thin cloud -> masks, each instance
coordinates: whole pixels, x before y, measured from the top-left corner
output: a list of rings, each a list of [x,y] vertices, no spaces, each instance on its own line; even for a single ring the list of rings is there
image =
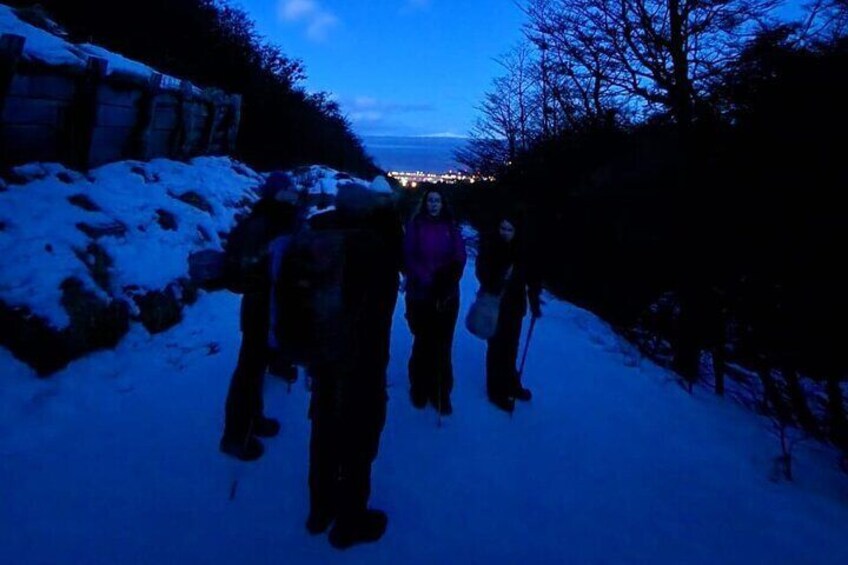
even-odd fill
[[[434,0],[404,0],[399,10],[400,14],[409,15],[430,10]]]
[[[321,6],[317,0],[279,0],[278,7],[278,16],[281,21],[291,24],[301,24],[305,26],[307,38],[317,42],[326,40],[331,32],[340,22],[339,18],[330,11]]]
[[[280,0],[278,12],[281,19],[292,22],[301,20],[307,18],[318,10],[315,0]]]
[[[421,10],[429,8],[432,4],[432,0],[406,0],[405,7],[409,9],[417,10]]]
[[[436,111],[436,107],[431,104],[423,103],[403,103],[382,101],[370,96],[358,96],[343,104],[348,110],[348,117],[353,123],[361,128],[371,129],[377,126],[382,126],[393,121],[394,117],[402,115]]]
[[[352,112],[362,112],[366,111],[373,112],[379,112],[389,114],[431,112],[437,110],[434,105],[427,103],[403,103],[382,101],[370,96],[358,96],[349,102]]]
[[[380,112],[376,111],[355,111],[349,115],[352,122],[357,123],[375,123],[380,122],[384,119],[384,114]]]

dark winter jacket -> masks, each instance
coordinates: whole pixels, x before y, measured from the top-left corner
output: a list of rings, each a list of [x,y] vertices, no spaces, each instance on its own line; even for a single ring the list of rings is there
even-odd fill
[[[271,285],[270,252],[270,243],[281,235],[293,232],[297,213],[294,207],[268,199],[261,199],[254,207],[248,216],[242,219],[230,233],[225,247],[227,288],[238,293],[248,293],[255,292],[268,293]]]
[[[440,218],[433,218],[426,214],[419,213],[408,225],[404,242],[404,268],[407,278],[406,289],[409,297],[414,300],[441,300],[458,296],[458,284],[466,263],[465,243],[458,228],[452,220]]]
[[[401,229],[389,205],[373,210],[358,210],[353,215],[342,208],[313,216],[293,237],[289,249],[280,268],[280,276],[275,287],[275,301],[280,310],[274,332],[286,355],[315,372],[339,378],[341,374],[350,372],[356,380],[367,379],[367,384],[359,383],[366,388],[383,388],[385,384],[385,365],[388,359],[389,328],[398,290],[401,238]]]
[[[226,284],[230,290],[243,294],[241,309],[240,326],[242,331],[263,340],[268,336],[270,323],[271,283],[270,260],[270,245],[274,239],[293,230],[295,218],[294,208],[268,199],[261,199],[254,207],[250,214],[239,222],[229,235],[225,248]]]
[[[526,247],[518,239],[508,243],[496,235],[483,239],[476,262],[476,275],[483,291],[494,294],[504,293],[501,303],[501,313],[522,316],[526,313],[528,299],[533,310],[538,310],[541,282],[537,267]],[[511,266],[512,270],[508,281],[504,281]]]

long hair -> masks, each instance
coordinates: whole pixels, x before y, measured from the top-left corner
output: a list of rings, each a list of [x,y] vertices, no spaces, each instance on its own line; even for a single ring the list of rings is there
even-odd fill
[[[427,197],[432,193],[435,193],[440,195],[442,202],[442,207],[438,219],[443,221],[452,222],[454,221],[454,216],[444,192],[441,188],[431,186],[425,190],[420,200],[416,211],[413,217],[413,221],[428,214],[426,208]]]
[[[494,223],[489,225],[489,227],[481,236],[481,245],[493,249],[502,247],[511,249],[520,256],[524,256],[530,251],[527,247],[529,244],[526,232],[526,224],[520,214],[512,210],[506,210],[497,215]],[[513,227],[515,231],[513,239],[508,245],[500,235],[500,226],[503,221],[509,222]]]

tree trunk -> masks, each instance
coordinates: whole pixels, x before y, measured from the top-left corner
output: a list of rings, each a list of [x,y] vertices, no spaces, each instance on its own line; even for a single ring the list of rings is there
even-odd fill
[[[821,434],[818,424],[809,407],[796,370],[792,367],[784,367],[782,372],[787,384],[787,390],[794,414],[798,417],[798,422],[804,430],[813,436],[818,438]]]
[[[844,451],[848,452],[848,423],[844,404],[844,400],[838,377],[834,376],[827,379],[828,415],[831,440]]]
[[[670,34],[669,48],[672,60],[673,78],[672,90],[670,94],[673,112],[681,132],[684,143],[688,138],[689,131],[693,120],[692,103],[691,95],[693,91],[689,74],[689,63],[687,53],[687,32],[680,4],[682,0],[669,0]]]

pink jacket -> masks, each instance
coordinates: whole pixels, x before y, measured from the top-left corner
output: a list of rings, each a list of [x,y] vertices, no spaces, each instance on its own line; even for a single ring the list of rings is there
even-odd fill
[[[431,217],[425,214],[419,214],[407,226],[404,244],[404,262],[407,279],[407,292],[410,298],[423,300],[432,298],[439,299],[449,298],[458,294],[458,286],[466,261],[465,243],[456,225],[450,220]]]

